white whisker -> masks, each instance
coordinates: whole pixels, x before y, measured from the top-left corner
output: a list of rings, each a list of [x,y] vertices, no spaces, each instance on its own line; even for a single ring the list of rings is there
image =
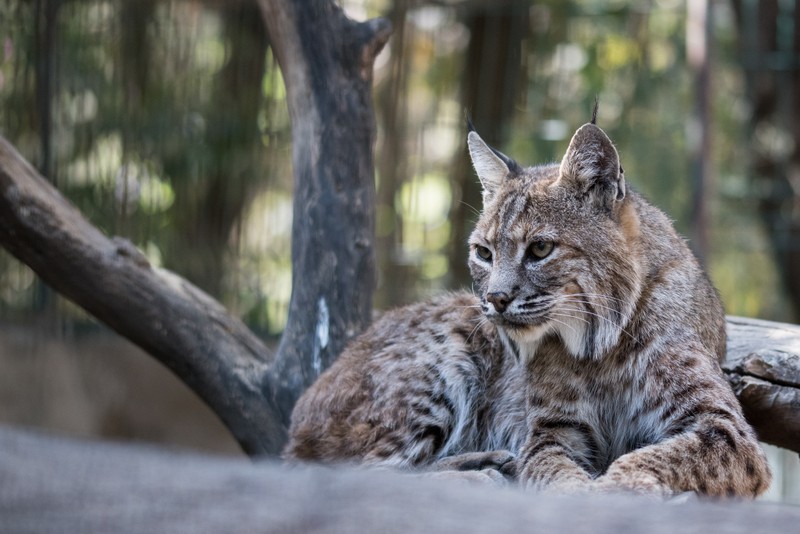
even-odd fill
[[[637,338],[634,336],[620,325],[607,317],[584,309],[576,308],[564,307],[560,307],[561,311],[572,311],[580,313],[583,313],[597,317],[620,329],[620,331],[627,335],[634,341],[638,342]]]
[[[476,325],[467,337],[466,339],[467,343],[473,336],[477,331],[479,329],[488,322],[488,318],[482,317],[481,319]]]
[[[585,300],[571,298],[573,295],[567,295],[558,298],[559,302],[578,303],[590,305],[594,307],[598,307],[614,313],[618,314],[621,319],[624,315],[621,311],[602,304]]]
[[[577,330],[576,330],[574,325],[571,325],[564,321],[550,317],[550,320],[557,323],[562,325],[570,329],[573,333],[577,333]],[[564,314],[552,314],[567,317],[572,317]]]
[[[605,294],[595,293],[575,293],[569,294],[564,296],[587,297],[593,297],[600,298],[612,301],[616,301],[622,304],[628,304],[625,300]]]
[[[590,321],[582,317],[565,313],[552,312],[548,312],[548,316],[553,315],[575,319],[582,321],[587,324],[591,324]]]
[[[473,206],[466,202],[462,200],[461,199],[460,203],[473,211],[475,215],[480,216],[481,212]]]

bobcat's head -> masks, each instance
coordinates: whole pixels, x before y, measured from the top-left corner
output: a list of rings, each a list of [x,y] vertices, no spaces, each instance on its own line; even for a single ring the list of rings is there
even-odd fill
[[[485,315],[513,340],[523,357],[531,357],[539,344],[548,336],[558,336],[570,353],[579,358],[599,358],[618,343],[632,315],[641,284],[636,258],[639,221],[626,187],[617,151],[605,133],[592,122],[577,129],[561,163],[523,168],[506,156],[488,146],[474,130],[467,135],[470,155],[483,187],[483,210],[469,241],[470,249],[469,264]]]

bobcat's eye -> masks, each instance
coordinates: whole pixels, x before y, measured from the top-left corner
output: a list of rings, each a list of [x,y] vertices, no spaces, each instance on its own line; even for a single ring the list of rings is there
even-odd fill
[[[483,260],[489,262],[492,258],[492,254],[491,250],[486,247],[480,245],[476,245],[475,249],[478,256]]]
[[[549,241],[536,241],[530,245],[529,250],[530,254],[532,258],[537,260],[542,259],[548,256],[552,251],[554,247],[554,243]]]

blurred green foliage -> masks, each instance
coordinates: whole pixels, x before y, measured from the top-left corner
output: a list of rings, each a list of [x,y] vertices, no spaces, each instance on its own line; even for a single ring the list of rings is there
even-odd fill
[[[50,179],[102,230],[131,238],[153,262],[186,275],[260,330],[278,334],[284,325],[290,292],[291,170],[290,125],[283,82],[254,2],[79,0],[60,2],[54,22],[44,21],[39,10],[47,1],[0,0],[0,131],[41,169],[52,169]],[[377,237],[381,271],[376,301],[383,308],[467,283],[455,270],[465,262],[466,246],[452,246],[456,209],[476,179],[463,165],[465,74],[478,53],[495,62],[519,58],[510,71],[519,77],[499,124],[476,124],[479,131],[496,127],[501,149],[524,165],[559,160],[574,129],[589,119],[594,98],[600,101],[599,123],[616,142],[629,182],[674,218],[680,231],[688,233],[692,188],[689,158],[697,142],[692,74],[686,63],[686,4],[677,0],[600,2],[589,0],[516,2],[514,16],[526,17],[517,49],[492,48],[496,35],[489,34],[485,51],[469,51],[471,23],[485,11],[507,9],[505,1],[493,8],[477,1],[346,0],[341,3],[354,19],[386,14],[394,20],[395,36],[377,61],[375,76],[376,111],[379,127],[376,160],[390,153],[386,165],[378,165]],[[783,320],[792,319],[767,236],[757,217],[758,196],[750,177],[749,110],[732,9],[726,2],[714,2],[712,121],[714,194],[710,199],[710,270],[730,313]],[[37,281],[28,269],[3,253],[0,257],[0,294],[4,316],[30,315],[52,305],[73,318],[84,320],[71,305],[37,302]],[[42,90],[52,106],[49,129],[42,131]],[[51,50],[42,50],[41,32],[52,32]],[[47,88],[36,75],[49,68],[53,79]],[[49,136],[52,149],[44,162],[43,136]],[[472,220],[480,205],[472,205],[465,211]]]

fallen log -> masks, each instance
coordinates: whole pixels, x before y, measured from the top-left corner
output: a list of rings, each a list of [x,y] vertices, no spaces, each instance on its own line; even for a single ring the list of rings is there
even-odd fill
[[[732,316],[728,318],[728,353],[723,369],[743,407],[747,419],[755,428],[762,441],[795,451],[800,451],[800,326]]]
[[[245,459],[204,456],[139,446],[102,444],[55,439],[0,426],[0,532],[132,532],[211,533],[262,532],[311,533],[378,532],[392,533],[437,532],[481,533],[558,532],[605,534],[630,532],[704,534],[708,532],[752,534],[756,532],[795,532],[800,521],[800,508],[765,503],[692,501],[681,504],[662,503],[635,496],[588,495],[568,497],[527,493],[515,489],[475,486],[450,480],[432,480],[394,473],[341,468],[312,467],[291,469],[271,461],[251,463]]]

